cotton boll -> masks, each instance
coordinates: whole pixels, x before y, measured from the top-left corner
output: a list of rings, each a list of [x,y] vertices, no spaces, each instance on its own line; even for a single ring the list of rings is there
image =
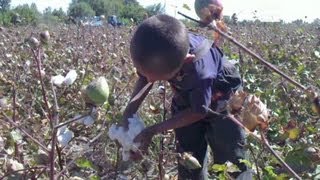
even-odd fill
[[[110,128],[108,134],[111,140],[116,140],[120,143],[122,147],[121,152],[122,150],[122,157],[124,161],[125,161],[129,160],[130,156],[130,151],[137,151],[140,145],[139,143],[134,143],[133,141],[136,136],[144,129],[144,124],[140,118],[135,114],[133,117],[128,119],[129,124],[128,125],[128,129],[126,132],[123,127],[117,127],[117,126],[113,124]]]
[[[23,66],[24,70],[27,72],[31,71],[30,70],[30,67],[31,63],[28,59]]]
[[[41,72],[40,73],[42,77],[46,75],[45,70],[43,69],[39,71]]]
[[[77,72],[74,70],[70,70],[67,74],[63,82],[64,82],[64,84],[68,85],[72,85],[75,81],[77,77]]]
[[[129,123],[129,129],[127,133],[128,133],[129,137],[134,137],[138,135],[144,128],[145,126],[144,124],[139,117],[135,114],[133,117],[128,119]]]
[[[58,76],[54,76],[51,78],[51,82],[55,85],[61,87],[61,86],[65,79],[64,76],[60,75],[56,75]]]
[[[57,132],[57,135],[63,134],[67,128],[67,126],[63,126],[59,128]]]
[[[57,138],[58,142],[62,145],[60,146],[64,146],[68,145],[68,144],[74,136],[74,133],[71,131],[65,126],[64,126],[60,128],[59,127],[57,134]]]
[[[2,97],[4,98],[0,98],[0,108],[5,108],[9,106],[8,102],[6,97]]]
[[[93,124],[95,122],[93,118],[91,117],[93,116],[87,116],[83,118],[83,124],[87,126],[89,126]]]
[[[80,118],[80,119],[77,120],[78,122],[83,124],[87,126],[88,126],[92,125],[95,121],[93,117],[91,115],[83,116],[85,117],[79,118],[83,115],[77,115],[72,119],[75,119]]]
[[[158,87],[158,93],[162,95],[165,93],[165,87],[161,85],[161,86]]]
[[[127,151],[122,150],[122,157],[123,161],[128,161],[130,158],[130,152],[126,150]]]
[[[117,129],[115,124],[112,124],[110,128],[109,127],[108,135],[111,140],[116,140],[117,135],[116,137],[116,135]]]

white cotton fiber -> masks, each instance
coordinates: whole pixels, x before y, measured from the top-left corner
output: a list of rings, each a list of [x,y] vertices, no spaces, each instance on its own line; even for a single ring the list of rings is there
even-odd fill
[[[68,85],[72,85],[75,81],[77,77],[77,72],[74,70],[70,70],[65,77],[64,82],[64,84]]]
[[[134,114],[133,117],[128,119],[129,124],[128,125],[128,131],[127,131],[122,127],[117,127],[114,123],[110,128],[108,134],[111,140],[117,140],[122,146],[122,159],[125,161],[129,160],[130,156],[130,151],[137,151],[139,146],[139,143],[133,143],[134,138],[145,128],[145,126],[143,122],[137,114]]]
[[[74,133],[67,128],[66,126],[63,126],[59,128],[57,134],[57,139],[59,143],[63,146],[69,145],[68,144],[74,136]]]
[[[54,75],[51,79],[51,82],[55,85],[60,87],[64,81],[65,78],[63,77],[65,76],[59,75],[55,76]]]

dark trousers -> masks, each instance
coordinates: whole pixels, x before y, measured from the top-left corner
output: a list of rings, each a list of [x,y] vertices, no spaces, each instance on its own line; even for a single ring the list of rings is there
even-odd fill
[[[179,179],[184,180],[188,179],[197,180],[202,180],[207,179],[207,148],[209,144],[213,152],[214,162],[216,164],[224,164],[227,160],[237,165],[242,172],[248,169],[244,164],[239,162],[239,159],[245,159],[245,151],[244,147],[245,143],[245,134],[243,130],[231,120],[225,117],[212,116],[208,116],[208,117],[188,126],[181,128],[175,129],[177,144],[177,151],[180,153],[186,152],[190,152],[199,161],[202,166],[202,169],[190,170],[179,164],[178,163],[178,167]],[[241,172],[232,175],[235,177],[241,173]]]

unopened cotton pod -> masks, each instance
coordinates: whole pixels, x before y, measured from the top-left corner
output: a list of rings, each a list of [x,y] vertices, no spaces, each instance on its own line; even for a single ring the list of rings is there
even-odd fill
[[[84,90],[84,93],[83,91],[86,100],[91,102],[88,103],[92,103],[96,105],[100,105],[104,104],[107,100],[109,95],[109,87],[107,82],[105,78],[103,77],[99,77],[91,82]]]

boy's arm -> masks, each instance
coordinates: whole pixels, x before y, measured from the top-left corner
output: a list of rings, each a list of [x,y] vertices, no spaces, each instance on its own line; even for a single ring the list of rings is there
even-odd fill
[[[169,119],[160,123],[149,127],[149,131],[154,132],[152,133],[157,134],[163,132],[167,130],[179,128],[189,125],[202,119],[207,115],[205,113],[201,113],[195,112],[190,108],[188,108],[176,114],[176,115]]]
[[[127,127],[128,123],[128,118],[132,117],[134,113],[136,113],[138,109],[141,104],[152,87],[151,85],[142,95],[140,98],[133,102],[129,102],[129,103],[124,111],[123,116],[123,122],[122,122],[125,127]],[[139,79],[137,80],[132,94],[130,100],[134,97],[140,92],[142,88],[146,86],[148,82],[147,81],[145,77],[139,76]]]
[[[212,92],[211,87],[213,81],[209,79],[201,80],[201,83],[198,84],[198,88],[192,90],[189,95],[189,101],[192,102],[191,107],[181,111],[173,116],[173,117],[162,122],[149,127],[143,130],[133,141],[138,142],[142,145],[140,147],[143,153],[145,152],[152,139],[152,137],[156,134],[166,131],[166,130],[180,128],[189,125],[202,119],[206,116],[208,111],[202,106],[209,107],[211,103]]]
[[[142,153],[146,153],[148,147],[151,142],[153,136],[156,134],[166,131],[166,130],[180,128],[191,124],[202,119],[207,115],[203,113],[197,113],[195,112],[190,108],[187,109],[182,111],[171,118],[167,120],[149,127],[145,129],[136,137],[135,136],[134,142],[139,142],[140,144],[140,152],[132,152],[131,158],[134,160],[138,160],[142,158],[141,152]]]

